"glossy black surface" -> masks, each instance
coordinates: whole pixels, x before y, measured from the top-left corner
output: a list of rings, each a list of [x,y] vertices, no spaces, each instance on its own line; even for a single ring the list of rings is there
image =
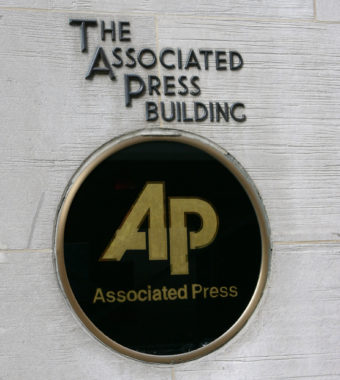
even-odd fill
[[[111,339],[127,347],[140,352],[161,355],[177,354],[190,351],[210,343],[228,330],[238,319],[250,301],[258,280],[261,262],[261,241],[258,221],[247,195],[235,177],[220,163],[204,152],[185,144],[165,141],[154,141],[134,145],[115,154],[100,164],[86,179],[73,200],[66,223],[64,252],[66,270],[72,290],[79,304],[90,320]],[[219,228],[215,240],[207,247],[189,251],[189,275],[170,275],[169,261],[149,261],[147,251],[127,251],[120,262],[99,262],[98,260],[146,183],[152,181],[165,181],[166,196],[191,197],[203,198],[212,204],[219,217]],[[99,287],[104,293],[108,291],[146,289],[148,284],[153,288],[179,288],[187,285],[188,299],[154,301],[93,302],[96,291]],[[237,287],[237,297],[191,297],[190,292],[193,282],[204,287]],[[200,229],[200,219],[196,215],[187,215],[188,231]],[[147,219],[140,229],[146,231]]]

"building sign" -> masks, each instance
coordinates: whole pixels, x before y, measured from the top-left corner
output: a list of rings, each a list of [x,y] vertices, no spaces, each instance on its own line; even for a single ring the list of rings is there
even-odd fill
[[[211,70],[221,74],[221,80],[226,82],[231,75],[235,75],[244,67],[244,59],[240,52],[229,49],[212,49],[207,47],[182,49],[177,47],[164,47],[159,50],[133,46],[133,33],[138,34],[138,29],[132,32],[133,26],[127,21],[113,21],[106,23],[102,20],[84,18],[80,19],[69,19],[70,26],[79,28],[80,32],[79,50],[84,54],[91,54],[86,74],[83,76],[88,80],[94,80],[99,75],[106,75],[111,84],[119,80],[124,80],[124,92],[125,106],[131,108],[138,99],[145,98],[145,121],[150,122],[161,120],[167,123],[175,121],[179,123],[205,122],[209,123],[227,123],[231,121],[238,123],[246,122],[245,104],[239,100],[217,101],[213,99],[207,102],[200,101],[199,96],[205,91],[202,87],[200,81],[201,75]],[[97,42],[96,46],[89,46],[88,39],[89,33],[97,35]],[[151,71],[156,68],[165,71],[166,75],[156,75]],[[112,46],[109,50],[101,45],[107,40],[111,40]],[[140,69],[137,75],[136,68]],[[119,75],[122,70],[125,74]],[[162,100],[158,102],[160,95]],[[188,102],[188,98],[194,100]]]
[[[231,338],[246,322],[259,300],[265,283],[268,263],[269,237],[264,210],[254,187],[238,163],[229,155],[196,137],[176,131],[177,136],[150,136],[138,133],[107,145],[86,162],[76,176],[67,192],[59,214],[56,238],[58,270],[64,290],[74,310],[91,332],[106,344],[122,353],[139,359],[158,362],[178,362],[198,357],[217,348]]]

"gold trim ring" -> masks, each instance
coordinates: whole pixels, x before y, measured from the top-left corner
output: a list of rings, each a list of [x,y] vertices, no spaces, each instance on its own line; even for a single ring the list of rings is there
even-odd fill
[[[237,334],[246,323],[254,311],[264,291],[268,273],[271,248],[270,231],[267,215],[260,196],[254,184],[243,168],[237,160],[214,143],[200,136],[180,130],[154,128],[135,131],[116,138],[105,144],[91,155],[81,166],[70,181],[63,196],[57,215],[54,239],[54,250],[56,258],[57,275],[62,289],[69,304],[84,326],[99,340],[123,355],[147,362],[162,363],[180,363],[201,357],[219,348]],[[66,221],[71,204],[78,190],[86,178],[100,163],[113,154],[131,145],[150,141],[160,141],[181,142],[199,149],[207,153],[221,163],[235,176],[246,192],[255,211],[260,228],[262,251],[260,271],[256,287],[249,303],[239,318],[226,332],[210,343],[190,352],[173,355],[155,355],[138,352],[123,346],[107,336],[92,323],[78,303],[72,290],[67,276],[64,259],[64,235]]]

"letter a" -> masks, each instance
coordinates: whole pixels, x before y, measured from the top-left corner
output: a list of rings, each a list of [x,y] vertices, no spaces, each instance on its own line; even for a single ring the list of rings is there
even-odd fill
[[[90,79],[94,76],[93,75],[98,73],[101,74],[108,74],[111,80],[115,80],[116,78],[109,62],[105,53],[105,52],[102,47],[98,47],[94,55],[87,73],[85,79]],[[101,60],[104,67],[99,66]]]
[[[115,260],[120,261],[127,250],[146,250],[147,246],[146,241],[146,233],[138,230],[147,216],[148,218],[149,260],[167,260],[167,233],[165,223],[164,188],[164,184],[160,182],[148,182],[127,214],[122,224],[117,230],[112,240],[98,261]]]

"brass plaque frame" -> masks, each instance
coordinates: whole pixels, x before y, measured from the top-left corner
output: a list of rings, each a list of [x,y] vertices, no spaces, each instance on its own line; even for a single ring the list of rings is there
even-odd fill
[[[199,358],[219,348],[235,336],[246,323],[254,311],[262,295],[267,280],[271,248],[270,231],[267,215],[259,194],[252,181],[238,161],[213,142],[202,137],[185,131],[161,128],[155,128],[136,131],[116,138],[105,144],[92,154],[81,166],[73,176],[66,189],[60,204],[57,214],[54,237],[54,247],[57,275],[63,292],[70,306],[82,323],[98,340],[119,353],[132,358],[147,362],[162,363],[179,363]],[[225,166],[238,180],[246,192],[254,208],[260,228],[262,247],[261,265],[260,272],[256,287],[250,302],[237,321],[222,335],[204,347],[185,353],[173,355],[153,355],[135,351],[119,344],[100,331],[85,314],[79,305],[73,293],[68,280],[64,260],[64,234],[66,221],[71,204],[80,186],[91,172],[103,161],[108,157],[126,147],[143,142],[166,141],[181,142],[205,151]]]

